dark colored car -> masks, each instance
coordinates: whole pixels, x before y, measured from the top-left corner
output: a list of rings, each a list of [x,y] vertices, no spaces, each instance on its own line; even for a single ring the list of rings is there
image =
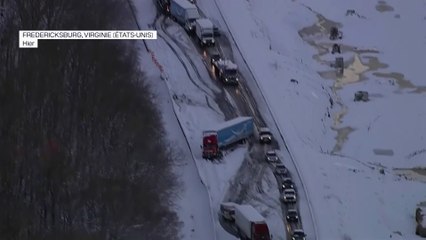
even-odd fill
[[[284,178],[282,181],[282,190],[289,189],[294,189],[294,185],[292,179],[290,178]]]
[[[295,229],[297,230],[294,230],[292,236],[292,240],[306,240],[306,235],[303,230],[299,229]]]
[[[221,59],[221,55],[218,49],[216,48],[209,48],[207,51],[208,55],[210,58],[210,64],[212,64],[217,61]]]
[[[288,171],[284,164],[280,163],[279,163],[275,165],[275,168],[274,173],[279,176],[286,176],[288,175]]]
[[[267,151],[265,155],[265,160],[270,163],[275,163],[280,162],[279,158],[276,153],[275,151],[271,150],[269,151]]]
[[[296,193],[294,189],[285,189],[281,196],[281,200],[286,204],[292,204],[296,203],[297,199]]]
[[[290,209],[287,211],[287,215],[286,218],[288,222],[291,222],[296,223],[300,220],[299,219],[298,213],[296,209]]]

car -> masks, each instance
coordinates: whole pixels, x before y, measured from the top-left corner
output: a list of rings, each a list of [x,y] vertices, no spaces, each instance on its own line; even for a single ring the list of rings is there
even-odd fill
[[[291,178],[285,178],[283,179],[282,180],[282,185],[281,189],[283,190],[288,189],[294,189],[294,184]]]
[[[268,127],[263,127],[259,129],[259,142],[262,144],[271,144],[272,140],[272,134]]]
[[[233,222],[235,219],[234,220],[235,210],[235,206],[238,204],[231,202],[223,202],[225,203],[221,203],[220,207],[220,211],[223,218],[227,221]]]
[[[267,162],[274,163],[280,162],[279,158],[277,154],[274,150],[271,150],[267,151],[265,155],[265,159]]]
[[[293,231],[291,238],[292,236],[292,240],[306,240],[306,235],[302,229],[296,229],[294,230]]]
[[[296,193],[294,189],[286,189],[282,194],[281,200],[285,203],[287,204],[292,203],[296,203],[297,197],[296,198]]]
[[[275,164],[275,166],[274,173],[279,176],[284,176],[285,178],[288,174],[288,170],[283,163],[279,163]]]
[[[297,223],[299,220],[298,211],[295,209],[289,209],[287,212],[286,218],[287,222],[292,222]]]
[[[208,55],[210,58],[210,64],[213,65],[214,63],[215,62],[221,59],[222,58],[220,53],[218,49],[214,47],[213,48],[209,48],[207,51]]]

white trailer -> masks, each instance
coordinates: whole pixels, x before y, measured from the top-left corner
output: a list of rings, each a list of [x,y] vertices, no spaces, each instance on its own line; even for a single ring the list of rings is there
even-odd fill
[[[265,220],[263,216],[258,213],[251,205],[235,205],[235,214],[234,218],[235,220],[235,224],[238,230],[240,236],[244,239],[248,239],[252,240],[261,239],[270,240],[269,229]]]
[[[214,33],[214,26],[210,19],[206,18],[200,18],[195,21],[195,30],[196,36],[200,45],[200,46],[204,47],[205,46],[210,46],[215,44]]]

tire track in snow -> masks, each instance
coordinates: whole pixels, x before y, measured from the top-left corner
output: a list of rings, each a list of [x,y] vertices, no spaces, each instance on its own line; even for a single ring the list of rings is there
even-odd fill
[[[184,67],[189,78],[194,85],[202,91],[208,96],[215,100],[215,101],[225,116],[226,119],[230,119],[236,116],[236,111],[232,105],[227,99],[225,94],[223,92],[219,93],[204,84],[216,96],[213,96],[200,86],[196,80],[191,76],[189,69],[191,68],[195,73],[199,80],[204,81],[196,65],[192,60],[186,51],[184,46],[178,41],[169,33],[165,24],[165,17],[161,15],[155,24],[155,28],[158,32],[158,36],[160,36],[174,53]],[[184,60],[183,55],[191,67],[188,67]],[[208,107],[215,111],[208,102]],[[182,54],[177,53],[179,49]],[[157,22],[162,21],[159,23]]]
[[[275,119],[275,116],[271,110],[271,108],[259,85],[256,80],[255,76],[245,58],[235,39],[229,26],[226,21],[224,16],[217,2],[217,0],[213,0],[214,4],[215,4],[218,11],[222,18],[236,48],[245,64],[257,87],[265,103],[266,103],[267,109],[272,117],[276,127],[279,131],[280,136],[284,144],[285,148],[289,155],[291,161],[296,169],[296,173],[300,181],[303,190],[306,197],[309,213],[311,217],[312,226],[314,231],[314,239],[317,239],[318,233],[312,206],[308,196],[308,192],[302,179],[301,174],[296,162],[293,157],[287,145],[281,130],[278,124]]]
[[[188,61],[198,78],[199,80],[203,81],[205,86],[210,90],[213,92],[215,92],[215,91],[206,85],[209,83],[204,82],[204,79],[199,72],[197,67],[190,57],[185,49],[186,49],[186,47],[182,45],[182,43],[177,40],[176,39],[168,30],[168,27],[166,21],[169,18],[162,18],[161,25],[161,29],[167,36],[181,51],[185,57]]]
[[[258,193],[263,194],[266,192],[263,189],[263,184],[262,186],[263,180],[263,175],[265,174],[265,170],[268,169],[264,166],[262,166],[261,170],[259,171],[260,173],[258,174],[262,177],[257,178],[256,181],[256,189]]]
[[[259,113],[256,118],[255,111],[251,110],[252,108],[244,95],[240,96],[233,91],[234,88],[229,88],[220,83],[214,73],[210,69],[211,66],[208,63],[207,59],[202,58],[202,61],[208,72],[211,79],[218,81],[213,81],[218,88],[221,89],[221,94],[217,94],[215,99],[218,104],[220,103],[224,104],[223,106],[227,108],[224,113],[227,120],[231,119],[238,116],[238,115],[234,107],[230,111],[229,105],[233,105],[228,101],[228,97],[226,93],[233,98],[237,105],[238,110],[245,115],[250,115],[251,111],[253,114],[251,115],[255,116],[255,121],[258,125],[261,121],[263,125],[263,121],[261,118],[259,122]],[[186,51],[188,51],[187,47],[183,46],[183,44],[177,40],[169,33],[168,35],[182,51],[189,60],[191,59]],[[198,46],[197,42],[192,37],[191,42],[194,44],[195,48],[201,56],[204,56],[204,50]],[[205,17],[205,15],[200,11],[201,16]],[[222,50],[220,49],[222,56],[224,55]],[[196,65],[191,61],[194,68]],[[197,71],[199,79],[201,77]],[[165,30],[167,35],[167,30]]]
[[[258,145],[253,145],[249,147],[250,151],[249,153],[245,155],[244,160],[241,166],[238,170],[236,175],[230,183],[230,185],[224,198],[224,202],[234,202],[240,204],[250,199],[256,192],[258,193],[260,188],[260,192],[264,193],[262,186],[262,180],[269,165],[265,163],[260,163],[259,160],[262,155],[262,149],[260,149]]]
[[[252,95],[249,89],[245,86],[244,81],[240,81],[240,83],[238,87],[231,90],[227,89],[227,87],[222,85],[223,90],[228,92],[229,95],[237,102],[238,106],[243,114],[249,116],[247,115],[252,115],[256,124],[256,126],[261,127],[266,126],[264,121],[257,107],[257,104]],[[223,34],[216,39],[219,44],[215,47],[217,47],[221,55],[235,63],[234,59],[231,44],[228,38]],[[207,18],[207,16],[198,8],[201,17]],[[203,49],[197,48],[200,54],[202,55],[204,54]],[[205,60],[203,61],[206,67],[209,71],[209,66]],[[240,74],[240,79],[244,80]],[[215,79],[215,76],[211,77]],[[240,104],[244,102],[246,104]],[[227,52],[224,48],[226,48]],[[211,73],[211,71],[208,72]]]
[[[199,76],[198,70],[197,69],[193,63],[193,62],[188,59],[186,55],[184,55],[187,61],[191,66],[192,67],[188,67],[185,61],[182,57],[181,54],[179,54],[177,49],[170,42],[170,41],[174,42],[173,38],[169,34],[164,27],[163,22],[164,17],[159,17],[156,21],[154,27],[154,29],[158,31],[158,35],[169,47],[170,48],[181,63],[185,70],[189,78],[194,85],[208,96],[213,98],[213,96],[206,90],[197,83],[192,76],[190,72],[190,68]],[[182,51],[180,48],[178,49]]]

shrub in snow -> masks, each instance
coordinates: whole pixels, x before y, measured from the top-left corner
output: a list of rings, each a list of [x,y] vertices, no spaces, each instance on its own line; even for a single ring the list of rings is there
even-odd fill
[[[426,208],[419,208],[419,206],[416,210],[415,217],[417,223],[416,230],[415,234],[426,238],[426,222],[423,221],[423,216],[424,218],[423,210]]]

